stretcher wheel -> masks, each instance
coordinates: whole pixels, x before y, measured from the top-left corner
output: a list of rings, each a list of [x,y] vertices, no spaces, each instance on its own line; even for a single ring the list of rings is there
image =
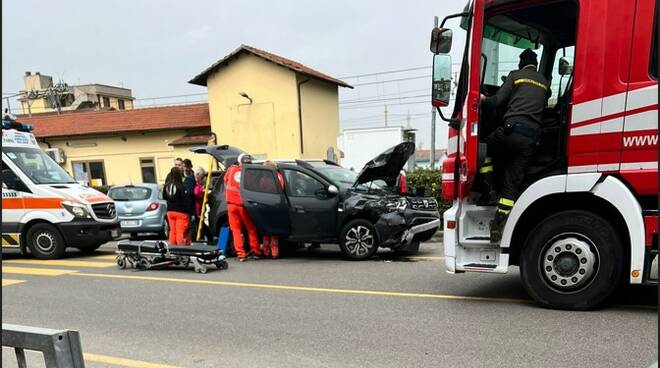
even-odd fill
[[[139,262],[140,268],[144,269],[146,270],[150,268],[150,262],[145,258],[141,258]]]
[[[194,270],[198,273],[206,274],[205,273],[207,272],[207,268],[205,267],[199,267]]]
[[[127,265],[126,262],[126,257],[124,256],[119,256],[116,258],[116,262],[119,268],[121,269],[125,269]]]
[[[228,262],[225,260],[221,260],[223,261],[219,261],[215,262],[216,267],[221,270],[228,269]]]

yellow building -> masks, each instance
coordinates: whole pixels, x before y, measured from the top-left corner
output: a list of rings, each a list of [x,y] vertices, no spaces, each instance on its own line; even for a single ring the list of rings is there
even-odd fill
[[[26,72],[24,78],[24,89],[18,100],[21,105],[21,112],[26,115],[61,112],[87,109],[106,110],[118,110],[133,109],[133,99],[131,89],[100,84],[90,84],[70,86],[62,83],[54,84],[51,76],[43,75],[38,72],[34,74]]]
[[[197,104],[115,111],[68,112],[60,115],[45,115],[29,117],[18,117],[17,120],[34,126],[34,133],[41,147],[48,152],[77,180],[93,186],[99,186],[150,182],[163,183],[176,157],[190,158],[194,166],[200,165],[207,170],[210,156],[191,153],[188,149],[193,146],[207,145],[211,137],[208,104]]]
[[[336,138],[339,132],[338,86],[352,88],[348,84],[307,67],[299,63],[253,47],[243,45],[192,79],[190,83],[208,87],[208,96],[211,126],[211,130],[217,134],[219,142],[238,147],[250,153],[257,159],[274,158],[327,158],[329,149],[337,156]]]

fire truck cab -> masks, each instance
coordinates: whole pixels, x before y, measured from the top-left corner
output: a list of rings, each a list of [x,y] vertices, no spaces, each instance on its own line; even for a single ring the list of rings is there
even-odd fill
[[[658,246],[658,108],[656,8],[654,0],[472,0],[462,13],[448,16],[432,31],[431,50],[434,55],[432,103],[449,126],[448,155],[442,166],[443,195],[454,204],[444,215],[444,249],[448,273],[476,272],[506,273],[511,266],[518,266],[525,289],[542,306],[563,309],[590,309],[604,302],[623,280],[635,285],[657,283],[657,268],[651,273]],[[495,214],[496,206],[477,206],[476,199],[480,194],[474,188],[475,180],[487,154],[483,139],[500,124],[506,106],[496,109],[479,106],[480,94],[491,95],[496,92],[509,72],[518,68],[518,56],[526,47],[535,50],[539,60],[538,70],[551,82],[552,95],[544,112],[540,138],[535,148],[535,156],[506,223],[500,243],[490,242],[489,224]],[[458,21],[466,36],[452,115],[445,117],[439,107],[448,106],[451,89],[451,65],[452,30],[444,23]],[[496,176],[502,164],[494,160]]]

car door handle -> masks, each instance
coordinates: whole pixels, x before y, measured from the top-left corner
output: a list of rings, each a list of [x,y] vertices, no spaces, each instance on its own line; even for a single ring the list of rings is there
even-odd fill
[[[256,207],[260,204],[258,202],[254,201],[247,201],[248,203],[249,204],[255,207]]]
[[[297,213],[305,213],[305,211],[303,207],[304,206],[299,205],[295,205],[294,208]]]

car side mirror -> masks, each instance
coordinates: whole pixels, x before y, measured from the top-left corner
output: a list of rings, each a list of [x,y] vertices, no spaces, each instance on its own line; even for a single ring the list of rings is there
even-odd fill
[[[434,55],[433,62],[432,93],[432,105],[436,107],[444,107],[449,105],[451,90],[451,57],[448,55]]]
[[[333,196],[337,195],[339,192],[338,188],[334,185],[330,185],[327,190],[328,193]]]
[[[452,43],[452,29],[440,28],[436,27],[432,29],[430,46],[430,50],[434,55],[441,54],[446,54],[450,52]]]

